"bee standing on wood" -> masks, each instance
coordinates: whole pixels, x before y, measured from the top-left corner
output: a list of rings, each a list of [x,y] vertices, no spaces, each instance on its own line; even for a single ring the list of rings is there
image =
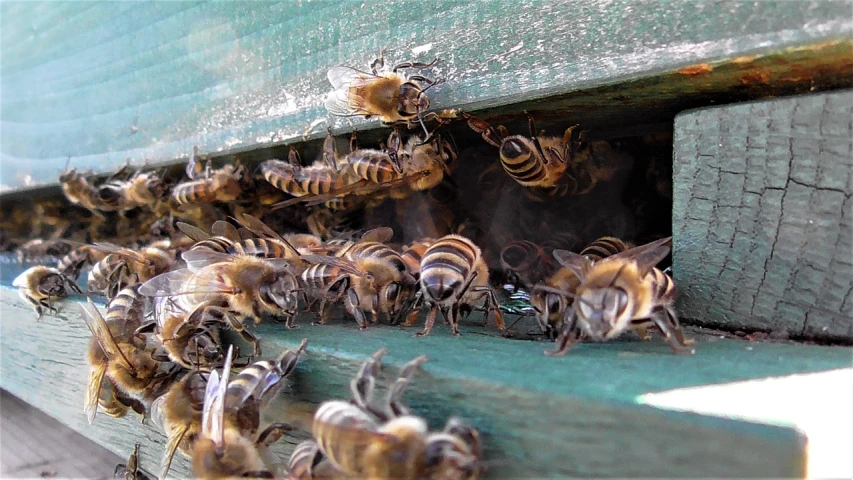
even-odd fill
[[[118,464],[115,469],[114,474],[114,478],[118,480],[151,480],[151,478],[139,468],[139,445],[137,442],[133,451],[129,457],[126,464]]]
[[[373,390],[380,367],[380,360],[385,352],[383,348],[362,366],[356,378],[351,382],[352,402],[328,401],[320,405],[314,417],[312,432],[316,440],[300,443],[293,452],[288,467],[293,479],[346,478],[392,479],[412,480],[419,479],[474,479],[479,475],[481,468],[481,450],[478,431],[453,416],[441,432],[430,432],[423,418],[411,414],[401,397],[420,365],[428,359],[424,355],[405,364],[384,401],[377,404]]]
[[[607,257],[594,263],[589,258],[567,251],[555,250],[554,255],[563,266],[572,270],[581,280],[574,295],[574,302],[571,309],[567,309],[555,350],[545,353],[549,355],[562,355],[585,335],[597,341],[609,340],[629,329],[644,329],[653,325],[662,332],[668,345],[678,354],[692,354],[691,340],[685,339],[674,310],[676,289],[671,277],[654,267],[669,254],[669,237]]]
[[[179,206],[190,204],[218,202],[228,202],[236,200],[242,194],[245,169],[239,162],[232,165],[226,165],[219,169],[211,170],[210,163],[203,169],[198,158],[198,150],[195,146],[186,169],[189,180],[175,186],[171,192],[171,198],[174,203]]]
[[[42,266],[35,266],[26,270],[13,280],[12,286],[18,288],[19,294],[23,299],[33,305],[40,321],[45,307],[52,314],[58,311],[53,305],[54,300],[65,299],[68,295],[66,286],[78,293],[82,293],[74,282],[60,273],[58,269]]]
[[[558,291],[564,291],[573,295],[582,281],[570,268],[562,267],[542,283],[535,286],[530,293],[530,302],[535,312],[535,316],[542,331],[547,338],[554,338],[561,329],[566,309],[571,307],[572,298]],[[629,244],[615,237],[603,237],[594,241],[580,252],[580,255],[590,260],[589,266],[602,259],[622,252],[630,248]]]
[[[329,69],[327,76],[334,90],[328,96],[325,103],[327,109],[331,114],[339,116],[363,116],[367,118],[378,116],[381,122],[386,125],[401,122],[410,124],[417,119],[429,137],[429,133],[423,123],[423,114],[429,107],[430,103],[425,91],[443,82],[443,80],[435,81],[420,75],[403,76],[398,71],[403,69],[432,67],[438,60],[437,58],[428,63],[406,62],[396,65],[388,71],[384,67],[384,49],[371,65],[371,73],[344,66],[336,66]]]
[[[485,308],[484,321],[488,321],[490,311],[494,314],[497,327],[502,331],[506,330],[502,314],[499,309],[496,294],[489,284],[489,272],[480,249],[468,238],[458,235],[447,235],[431,244],[425,252],[421,262],[420,277],[420,289],[414,301],[414,309],[405,325],[410,326],[416,321],[420,302],[424,301],[431,307],[424,330],[415,336],[427,336],[433,326],[437,312],[441,311],[452,327],[454,335],[459,335],[458,322],[460,312],[464,310],[470,311],[475,303],[485,298]]]

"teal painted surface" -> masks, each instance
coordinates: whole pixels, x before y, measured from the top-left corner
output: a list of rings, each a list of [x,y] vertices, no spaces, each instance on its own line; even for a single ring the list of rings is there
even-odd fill
[[[203,152],[232,152],[296,141],[310,124],[327,116],[322,104],[329,87],[324,75],[329,66],[341,64],[363,67],[384,47],[390,61],[442,58],[434,73],[448,82],[432,92],[433,106],[473,109],[504,104],[643,77],[693,63],[755,51],[770,51],[852,35],[849,2],[794,2],[781,9],[771,2],[721,2],[685,3],[580,1],[576,2],[457,1],[431,2],[415,7],[400,0],[357,2],[4,2],[0,7],[0,54],[2,58],[0,118],[1,185],[20,186],[28,175],[36,182],[52,182],[70,155],[72,166],[106,172],[130,159],[155,163],[183,158],[197,144]],[[356,119],[357,128],[377,126]],[[341,132],[351,128],[337,119]]]
[[[411,332],[379,327],[361,333],[345,322],[288,331],[274,324],[257,329],[267,359],[308,337],[307,352],[285,390],[267,412],[267,417],[307,427],[312,410],[324,399],[348,397],[349,383],[361,363],[381,345],[389,350],[379,388],[387,387],[401,364],[424,352],[431,358],[404,395],[414,412],[425,417],[434,428],[439,428],[450,415],[460,415],[481,430],[487,462],[498,462],[486,478],[565,478],[570,476],[659,477],[665,476],[758,477],[803,476],[805,466],[804,439],[796,430],[690,414],[672,413],[633,403],[635,392],[671,388],[671,371],[692,372],[697,379],[707,378],[707,371],[684,364],[674,367],[665,360],[674,357],[661,345],[642,345],[651,361],[636,363],[632,357],[619,356],[614,344],[609,356],[597,357],[584,347],[562,361],[552,362],[541,354],[542,345],[481,335],[470,325],[461,339],[436,328],[436,336],[419,341],[411,337]],[[125,455],[136,441],[142,443],[143,467],[154,473],[166,440],[153,424],[142,425],[132,416],[117,420],[100,414],[93,425],[87,425],[82,408],[86,371],[84,353],[90,335],[76,312],[76,298],[64,303],[61,317],[48,317],[36,324],[31,310],[8,288],[0,286],[0,385],[113,451]],[[837,365],[838,350],[805,347],[799,354],[756,345],[750,360],[755,366],[780,361],[807,370]],[[697,348],[702,363],[724,371],[732,367],[729,355],[745,346],[744,342],[728,342],[713,350],[703,341]],[[306,433],[296,433],[277,446],[283,459]],[[175,463],[175,478],[187,475],[187,462],[179,458]],[[642,378],[630,388],[614,381],[615,376]]]

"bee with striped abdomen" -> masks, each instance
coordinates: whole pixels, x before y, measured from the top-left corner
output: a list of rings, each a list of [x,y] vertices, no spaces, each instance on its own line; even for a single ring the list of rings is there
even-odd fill
[[[458,325],[460,311],[472,309],[477,301],[485,299],[484,323],[488,321],[490,311],[494,314],[497,327],[502,331],[506,329],[495,292],[489,284],[489,272],[480,249],[468,238],[458,235],[448,235],[437,240],[428,247],[421,261],[420,288],[414,303],[415,308],[405,325],[410,326],[416,321],[420,301],[426,302],[430,309],[424,330],[415,336],[427,336],[433,326],[437,312],[441,310],[446,319],[450,322],[454,335],[460,335]]]
[[[164,198],[166,191],[166,185],[158,173],[153,171],[145,172],[138,171],[126,180],[113,179],[99,186],[97,190],[99,199],[112,210],[124,211],[143,206],[152,206],[157,202]]]
[[[581,282],[580,278],[569,268],[563,266],[541,284],[537,284],[531,291],[530,302],[535,312],[535,316],[540,327],[545,336],[552,339],[560,332],[566,309],[571,307],[572,297],[559,292],[567,292],[573,296]],[[580,255],[590,260],[589,266],[602,259],[622,252],[630,248],[630,244],[614,237],[601,237],[590,244],[581,251]]]
[[[176,450],[189,457],[193,449],[195,442],[201,434],[202,428],[202,417],[209,372],[196,369],[187,374],[179,381],[170,387],[168,391],[153,402],[151,408],[151,416],[155,424],[163,428],[168,440],[161,464],[160,478],[165,480]]]
[[[206,389],[202,417],[202,430],[192,449],[193,474],[198,478],[274,477],[279,467],[268,451],[268,447],[293,427],[284,423],[273,423],[260,432],[261,414],[267,403],[283,386],[282,380],[292,372],[308,341],[304,339],[296,351],[285,351],[275,362],[265,361],[256,363],[246,368],[234,380],[229,379],[232,353],[229,349],[221,379],[215,369],[210,375]]]
[[[66,277],[56,269],[43,266],[35,266],[26,270],[13,280],[12,286],[18,288],[19,294],[23,299],[32,304],[40,320],[45,309],[54,314],[57,310],[53,305],[53,301],[66,298],[68,294],[66,287],[78,293],[83,293],[70,278]]]
[[[668,345],[678,354],[692,354],[691,340],[685,339],[674,310],[676,288],[671,278],[654,266],[669,254],[671,237],[627,250],[594,263],[586,257],[567,251],[555,250],[554,255],[563,266],[572,270],[582,281],[574,293],[574,301],[572,307],[566,310],[564,321],[557,340],[558,348],[545,353],[549,355],[561,355],[584,336],[600,341],[609,340],[630,329],[657,327],[663,334]]]
[[[484,140],[499,149],[500,162],[505,172],[515,181],[526,188],[525,194],[534,201],[542,201],[549,196],[580,195],[589,192],[600,182],[611,180],[616,170],[630,165],[630,159],[618,154],[605,141],[583,141],[576,132],[577,126],[568,127],[562,138],[556,137],[539,136],[533,118],[528,114],[530,137],[515,135],[510,136],[502,126],[495,130],[485,121],[467,114],[463,114],[472,130],[481,134]]]
[[[427,357],[421,356],[406,364],[384,400],[380,404],[375,400],[374,389],[384,348],[364,364],[351,384],[352,402],[328,401],[320,405],[315,414],[312,430],[316,442],[302,442],[293,453],[289,465],[297,468],[298,478],[316,479],[329,474],[334,478],[357,478],[414,480],[419,479],[475,479],[481,471],[479,435],[477,431],[457,418],[451,418],[441,432],[430,432],[424,419],[412,414],[402,400],[402,396],[413,375]]]
[[[159,342],[150,334],[134,333],[116,338],[102,315],[90,298],[87,305],[80,305],[82,315],[86,323],[103,352],[106,359],[106,369],[104,373],[121,393],[142,403],[146,411],[150,408],[151,402],[165,392],[172,382],[178,369],[176,365],[169,361]],[[87,396],[87,405],[91,406],[93,396]],[[89,389],[96,383],[90,378]]]
[[[191,204],[234,201],[242,194],[245,172],[244,167],[238,163],[229,164],[215,170],[211,170],[209,161],[206,168],[202,169],[197,150],[195,146],[186,170],[189,180],[174,186],[170,196],[173,202],[179,206]]]
[[[97,243],[90,248],[108,254],[93,266],[88,275],[87,287],[89,292],[103,294],[109,297],[113,296],[120,290],[126,287],[147,281],[156,276],[169,270],[173,263],[173,259],[168,252],[155,247],[145,247],[138,250],[120,247],[109,243]]]

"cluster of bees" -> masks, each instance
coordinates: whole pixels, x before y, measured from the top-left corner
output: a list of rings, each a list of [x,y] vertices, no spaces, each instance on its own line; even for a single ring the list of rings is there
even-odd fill
[[[435,433],[400,400],[403,392],[425,357],[419,357],[405,366],[383,402],[372,398],[383,350],[366,362],[352,383],[352,399],[325,402],[315,412],[311,441],[299,445],[285,467],[267,448],[293,427],[283,422],[261,427],[261,414],[305,351],[307,341],[273,361],[253,361],[263,350],[251,327],[266,317],[280,318],[286,328],[297,329],[296,319],[311,311],[325,325],[339,305],[363,329],[377,323],[412,326],[426,308],[426,323],[417,336],[429,335],[439,311],[457,336],[461,320],[477,309],[506,336],[512,336],[503,315],[518,312],[505,306],[503,282],[529,290],[529,301],[520,314],[534,316],[544,337],[558,344],[548,355],[561,355],[584,338],[604,342],[632,329],[643,337],[657,329],[676,353],[693,353],[674,312],[675,285],[658,266],[669,254],[671,239],[665,236],[636,246],[613,236],[595,237],[585,247],[577,234],[558,235],[532,221],[516,230],[537,232],[549,241],[495,235],[471,217],[458,221],[459,182],[466,177],[453,136],[441,133],[444,126],[460,118],[498,152],[474,179],[477,196],[515,190],[524,201],[538,204],[585,197],[615,181],[631,162],[606,141],[589,140],[574,126],[561,137],[542,136],[528,115],[529,136],[513,135],[469,114],[454,111],[430,112],[426,91],[442,82],[401,72],[405,68],[429,68],[433,63],[406,63],[387,69],[381,56],[367,73],[348,67],[333,67],[328,75],[334,89],[325,104],[332,115],[377,117],[395,129],[378,148],[360,149],[353,134],[348,154],[340,155],[330,130],[318,161],[306,166],[294,148],[286,160],[267,159],[252,173],[238,161],[216,168],[193,151],[182,179],[169,179],[167,172],[122,170],[99,183],[71,168],[59,178],[68,202],[87,211],[87,221],[121,230],[135,224],[134,241],[106,242],[98,229],[79,230],[75,241],[71,226],[57,221],[52,239],[31,241],[18,250],[22,258],[50,251],[63,254],[55,266],[36,265],[12,282],[40,316],[71,291],[82,293],[76,282],[88,267],[86,291],[108,298],[104,315],[91,300],[80,308],[93,337],[88,350],[90,369],[85,404],[90,423],[98,410],[116,418],[133,411],[153,418],[169,437],[161,475],[165,476],[175,451],[191,457],[196,477],[381,478],[475,478],[480,474],[482,453],[477,429],[454,417]],[[135,452],[116,475],[140,479]],[[228,331],[236,332],[249,349],[225,340]],[[403,126],[422,128],[423,134],[404,135]]]

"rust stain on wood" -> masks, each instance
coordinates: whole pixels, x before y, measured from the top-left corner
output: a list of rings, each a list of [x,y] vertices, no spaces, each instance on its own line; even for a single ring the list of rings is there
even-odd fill
[[[684,75],[693,76],[698,75],[707,74],[713,71],[714,67],[707,63],[702,63],[693,65],[679,69],[678,68],[677,72]]]

